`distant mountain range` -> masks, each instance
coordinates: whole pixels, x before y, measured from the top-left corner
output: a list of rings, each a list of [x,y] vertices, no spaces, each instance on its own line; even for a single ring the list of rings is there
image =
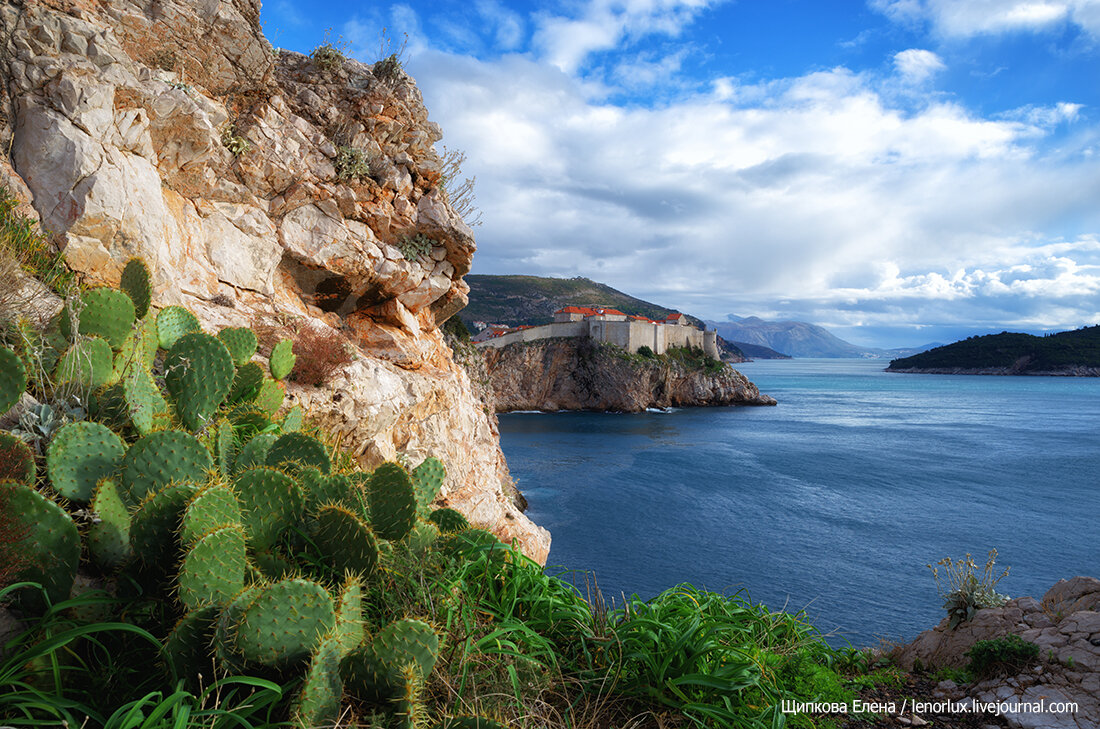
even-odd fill
[[[1100,325],[1043,336],[1004,332],[998,334],[973,337],[891,362],[888,371],[940,374],[1056,375],[1100,376]]]
[[[887,349],[858,346],[837,337],[823,327],[805,322],[795,321],[770,321],[751,316],[747,317],[731,317],[730,322],[706,321],[707,326],[716,329],[720,336],[728,340],[766,347],[796,357],[841,358],[895,358],[908,356],[940,345],[936,342],[922,347]]]

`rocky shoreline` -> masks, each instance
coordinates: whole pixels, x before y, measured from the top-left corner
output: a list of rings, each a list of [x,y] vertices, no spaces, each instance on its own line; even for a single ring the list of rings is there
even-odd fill
[[[712,374],[663,359],[650,360],[630,355],[614,347],[600,346],[584,338],[555,338],[515,344],[483,351],[496,412],[586,410],[592,411],[639,412],[654,408],[744,405],[776,405],[774,398],[760,393],[756,386],[741,374],[727,365],[720,372]]]
[[[884,370],[891,373],[914,374],[980,375],[1005,376],[1045,376],[1068,377],[1100,377],[1100,367],[1071,366],[1052,370],[1025,370],[1014,367],[997,367],[975,368],[956,367],[944,368],[898,368],[888,367]]]

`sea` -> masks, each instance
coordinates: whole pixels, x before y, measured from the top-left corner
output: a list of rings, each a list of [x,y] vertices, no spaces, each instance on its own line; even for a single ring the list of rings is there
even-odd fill
[[[573,581],[584,592],[594,583],[609,603],[635,594],[646,600],[681,582],[746,597],[776,610],[800,611],[836,645],[874,646],[883,641],[909,641],[945,615],[929,564],[970,554],[983,569],[990,549],[996,549],[996,571],[1011,567],[996,589],[1003,594],[1040,596],[1058,580],[1079,575],[1100,576],[1100,378],[917,375],[885,373],[883,360],[794,359],[747,362],[736,367],[779,403],[776,407],[687,408],[648,413],[513,413],[500,416],[501,443],[513,476],[529,502],[528,516],[553,533],[547,571]]]

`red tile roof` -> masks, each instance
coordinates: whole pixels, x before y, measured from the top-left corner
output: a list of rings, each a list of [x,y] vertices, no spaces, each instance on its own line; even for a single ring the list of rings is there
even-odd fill
[[[678,320],[684,318],[683,314],[678,312],[674,312],[676,313],[671,314],[666,317],[666,321],[673,321]]]

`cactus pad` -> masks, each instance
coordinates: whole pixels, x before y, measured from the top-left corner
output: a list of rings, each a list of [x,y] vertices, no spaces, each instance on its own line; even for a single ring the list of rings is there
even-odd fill
[[[253,400],[253,404],[258,410],[268,415],[273,415],[281,408],[285,398],[285,386],[280,382],[266,377],[262,382],[258,393]]]
[[[249,362],[240,366],[236,370],[228,398],[229,403],[254,401],[259,395],[265,380],[263,371],[259,364],[253,362]]]
[[[185,426],[192,430],[198,430],[204,427],[213,414],[229,395],[235,372],[231,356],[226,348],[216,337],[203,333],[191,333],[180,337],[172,347],[165,361],[165,385],[175,401],[178,413]]]
[[[19,482],[33,487],[35,482],[36,470],[35,458],[27,444],[21,439],[6,432],[0,431],[0,482]]]
[[[261,433],[251,438],[241,449],[235,460],[234,471],[238,472],[266,464],[268,451],[279,437],[272,433]]]
[[[426,678],[431,672],[439,655],[439,638],[433,627],[422,621],[411,619],[403,619],[392,622],[380,631],[373,639],[372,646],[376,656],[388,665],[397,666],[413,663],[418,667],[421,677]]]
[[[272,377],[277,380],[284,380],[290,373],[293,368],[296,361],[296,356],[293,352],[293,345],[291,341],[287,339],[283,339],[274,346],[271,353],[269,361],[269,369]]]
[[[47,452],[47,470],[53,487],[65,498],[82,502],[91,500],[98,481],[116,473],[123,462],[126,448],[121,438],[107,427],[97,422],[84,421],[65,425],[57,431],[50,443]]]
[[[27,566],[15,576],[15,581],[33,581],[42,584],[51,602],[56,603],[69,598],[79,562],[81,546],[77,528],[67,513],[53,501],[26,485],[0,482],[0,500],[28,532],[27,538],[19,544],[19,553],[27,559]],[[40,593],[34,592],[21,597],[25,607],[36,612],[42,609]]]
[[[147,370],[151,369],[154,363],[159,342],[154,321],[150,317],[138,321],[128,334],[114,358],[114,368],[116,378],[123,379],[131,372],[141,369]]]
[[[342,658],[339,667],[340,675],[346,691],[360,701],[377,704],[384,703],[389,704],[400,697],[403,680],[398,671],[399,667],[387,665],[375,654],[373,644],[369,643],[356,648]]]
[[[363,620],[362,603],[362,594],[363,590],[361,580],[353,576],[346,580],[340,592],[336,607],[336,621],[334,632],[339,642],[339,652],[341,658],[363,642],[366,632]]]
[[[433,523],[427,521],[419,520],[405,539],[411,551],[415,554],[423,554],[430,548],[439,537],[441,533],[439,528]]]
[[[124,397],[131,422],[139,434],[146,435],[152,433],[155,429],[169,423],[169,409],[168,404],[149,371],[145,369],[131,369],[124,379],[122,384]]]
[[[218,607],[208,606],[187,613],[175,626],[165,642],[162,651],[165,661],[176,680],[184,679],[190,688],[197,688],[199,674],[207,675],[211,671],[210,648],[214,641],[215,628],[218,615]]]
[[[133,553],[146,564],[152,566],[161,566],[165,561],[174,560],[177,549],[176,535],[180,528],[183,514],[188,503],[198,490],[192,483],[173,483],[149,495],[141,502],[131,518],[130,541]]]
[[[213,436],[213,451],[216,465],[223,476],[229,476],[235,461],[237,445],[235,431],[231,423],[223,418],[215,425]]]
[[[267,454],[267,466],[287,466],[293,463],[295,468],[313,466],[326,475],[331,469],[331,461],[323,444],[315,438],[306,434],[298,432],[291,432],[280,436],[272,445]]]
[[[339,505],[328,505],[320,508],[312,524],[311,533],[313,541],[326,565],[341,573],[350,571],[368,578],[373,572],[378,562],[378,548],[370,528],[348,509]]]
[[[399,541],[409,534],[416,520],[417,506],[412,483],[406,471],[399,464],[388,462],[380,465],[370,477],[366,485],[370,516],[370,520],[376,534],[384,539],[395,541]]]
[[[340,644],[334,634],[330,633],[323,638],[312,655],[300,693],[296,700],[293,713],[298,726],[307,729],[324,726],[335,726],[340,718],[343,686],[339,673],[339,662],[341,657]]]
[[[441,508],[432,512],[429,517],[430,521],[437,525],[441,532],[455,532],[470,528],[470,524],[463,514],[453,509],[447,508]]]
[[[55,373],[55,378],[58,383],[78,383],[89,388],[98,388],[110,382],[114,374],[113,354],[110,345],[105,339],[98,337],[80,337],[60,358]]]
[[[355,489],[351,477],[347,474],[334,474],[324,475],[314,468],[305,468],[299,475],[307,501],[307,507],[313,510],[322,504],[333,503],[355,504]]]
[[[292,561],[278,550],[254,552],[252,556],[254,565],[263,577],[272,580],[278,580],[294,574],[298,568],[297,563]]]
[[[301,405],[295,405],[288,410],[283,419],[281,426],[284,433],[302,430],[304,422],[304,413]]]
[[[441,461],[433,457],[428,457],[412,471],[411,475],[420,515],[426,517],[430,512],[430,505],[439,494],[445,479],[446,471]]]
[[[133,302],[136,317],[140,319],[145,317],[151,304],[152,290],[150,270],[140,258],[133,258],[126,264],[121,275],[120,288]]]
[[[174,481],[204,481],[206,472],[213,465],[210,453],[195,437],[183,431],[166,430],[156,432],[141,438],[127,451],[123,464],[122,483],[125,497],[132,503],[140,502],[148,493],[153,492]]]
[[[201,489],[189,502],[184,512],[180,534],[181,542],[186,545],[196,542],[204,535],[219,527],[242,523],[242,514],[238,500],[234,492],[225,484],[214,482]]]
[[[103,479],[97,486],[91,501],[90,509],[97,515],[88,528],[88,542],[89,550],[98,565],[106,569],[114,569],[131,555],[130,534],[130,516],[123,500],[116,482],[111,479]]]
[[[178,594],[182,603],[192,610],[205,605],[225,605],[243,588],[247,565],[244,528],[238,524],[218,528],[199,538],[188,551],[179,570],[178,583]]]
[[[249,535],[249,545],[256,550],[265,550],[273,546],[281,535],[300,521],[303,511],[303,501],[299,485],[283,472],[269,468],[256,468],[239,473],[235,481],[235,487],[242,511],[243,522]]]
[[[0,348],[0,414],[5,413],[13,407],[21,398],[27,387],[28,381],[25,365],[19,356],[9,348]]]
[[[74,328],[70,313],[70,306],[66,306],[62,312],[60,322],[62,332],[68,339],[75,339],[77,334],[100,337],[107,341],[113,350],[121,347],[135,321],[136,313],[133,301],[124,293],[115,289],[105,287],[92,289],[83,293],[76,305],[79,326]]]
[[[156,318],[156,325],[160,347],[167,350],[171,349],[180,338],[186,334],[201,332],[201,326],[193,313],[182,307],[173,305],[166,307],[159,312]]]
[[[226,346],[232,357],[234,364],[239,367],[245,365],[256,352],[258,345],[258,340],[255,333],[251,329],[243,327],[221,329],[216,336]]]
[[[235,626],[235,647],[248,660],[266,665],[278,666],[302,660],[308,656],[335,624],[335,609],[331,595],[320,584],[304,579],[286,579],[263,588],[240,614]]]

